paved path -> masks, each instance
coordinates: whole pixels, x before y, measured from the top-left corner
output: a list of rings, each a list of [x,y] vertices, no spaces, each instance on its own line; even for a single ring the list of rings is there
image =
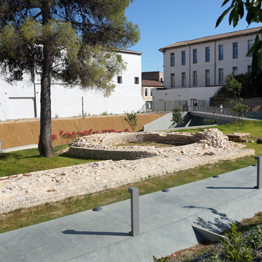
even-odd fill
[[[144,262],[153,261],[153,255],[158,257],[169,255],[178,250],[189,247],[198,243],[199,235],[193,230],[192,225],[215,232],[220,232],[229,227],[233,221],[240,221],[244,218],[252,217],[256,213],[262,210],[262,190],[255,189],[257,167],[252,166],[225,174],[215,178],[211,178],[177,187],[170,189],[169,193],[158,192],[139,197],[140,207],[140,235],[133,237],[129,236],[130,226],[130,200],[104,206],[102,211],[96,212],[90,210],[29,227],[0,234],[0,261],[11,262],[49,261],[92,262],[110,261],[115,262],[121,261]]]

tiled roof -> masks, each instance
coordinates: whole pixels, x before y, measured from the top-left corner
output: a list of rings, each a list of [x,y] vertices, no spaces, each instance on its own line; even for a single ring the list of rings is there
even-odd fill
[[[142,86],[149,87],[164,87],[164,83],[159,81],[151,80],[142,80]]]
[[[163,52],[167,49],[180,47],[192,44],[196,44],[218,40],[222,40],[222,39],[238,37],[251,34],[258,33],[262,30],[262,27],[258,27],[254,28],[236,31],[228,33],[221,34],[210,36],[200,38],[192,40],[186,41],[177,42],[173,44],[159,49],[159,51]]]

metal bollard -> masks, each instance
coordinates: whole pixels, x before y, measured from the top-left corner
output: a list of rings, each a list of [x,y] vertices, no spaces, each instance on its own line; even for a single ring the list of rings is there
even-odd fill
[[[254,188],[260,189],[261,187],[261,156],[255,156],[255,158],[257,161],[257,186]]]
[[[131,231],[128,233],[132,236],[140,235],[139,234],[139,189],[135,187],[130,187],[129,189],[128,187],[128,192],[131,193]]]

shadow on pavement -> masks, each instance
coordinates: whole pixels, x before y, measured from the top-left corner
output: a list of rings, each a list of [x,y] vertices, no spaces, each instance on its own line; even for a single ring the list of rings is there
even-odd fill
[[[90,231],[80,231],[70,230],[66,230],[61,232],[64,234],[68,234],[83,235],[100,235],[117,236],[128,236],[130,237],[129,233],[119,232],[106,232]]]

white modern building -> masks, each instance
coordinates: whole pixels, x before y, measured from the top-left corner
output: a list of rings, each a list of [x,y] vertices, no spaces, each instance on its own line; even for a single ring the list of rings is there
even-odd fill
[[[172,97],[171,92],[161,91],[153,91],[153,101],[157,101],[163,99],[166,95],[169,99],[188,100],[189,105],[197,99],[208,100],[210,95],[215,93],[224,83],[225,77],[231,73],[238,74],[245,73],[251,70],[252,55],[248,56],[246,54],[253,45],[257,34],[261,38],[261,31],[262,26],[257,28],[247,29],[228,33],[205,37],[187,41],[178,42],[159,49],[163,54],[163,61],[165,84],[165,88],[175,90]]]
[[[120,75],[114,77],[113,81],[116,86],[114,92],[107,99],[101,92],[94,90],[83,90],[78,86],[71,88],[67,87],[64,83],[53,82],[51,88],[52,118],[59,117],[68,117],[86,115],[115,114],[123,114],[124,112],[139,111],[145,111],[145,102],[141,95],[142,82],[141,77],[141,57],[142,53],[133,51],[121,51],[119,52],[126,64],[126,70]],[[30,79],[17,82],[12,85],[0,78],[0,121],[11,119],[19,119],[40,117],[40,94],[41,90],[40,83],[40,77],[38,77],[35,83],[31,83]]]

